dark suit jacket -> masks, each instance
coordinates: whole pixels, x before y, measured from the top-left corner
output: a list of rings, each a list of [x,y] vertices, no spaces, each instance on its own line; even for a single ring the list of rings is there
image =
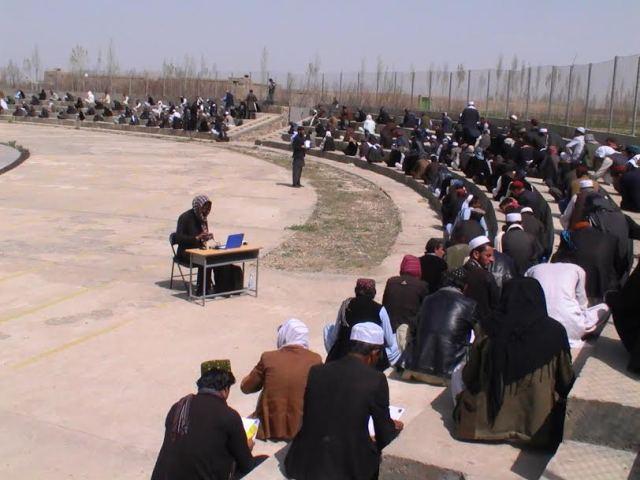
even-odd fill
[[[299,480],[369,480],[376,477],[380,461],[380,452],[396,436],[395,427],[389,415],[389,391],[385,375],[364,364],[356,357],[348,355],[339,360],[311,368],[305,393],[302,426],[292,443],[285,461],[286,476]],[[369,416],[373,418],[376,434],[376,443],[371,442],[367,428]]]
[[[445,260],[435,255],[426,253],[420,258],[421,270],[421,276],[423,281],[427,282],[429,289],[429,293],[433,293],[440,288],[443,273],[447,271],[447,264]]]
[[[156,480],[228,480],[235,464],[236,471],[245,474],[255,467],[255,461],[248,447],[246,436],[240,416],[236,411],[227,406],[226,401],[219,397],[211,394],[199,393],[193,397],[189,411],[188,433],[172,441],[171,428],[172,422],[177,414],[177,403],[172,407],[167,416],[165,437],[151,479]]]
[[[200,222],[197,218],[193,209],[191,209],[181,214],[178,220],[176,230],[176,240],[178,243],[178,247],[177,256],[181,259],[187,262],[189,261],[188,256],[184,252],[185,249],[196,248],[200,247],[201,243],[194,237],[202,233],[202,228]]]

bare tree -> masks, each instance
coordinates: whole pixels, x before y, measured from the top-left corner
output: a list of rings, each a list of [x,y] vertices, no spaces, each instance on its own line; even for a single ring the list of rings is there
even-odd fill
[[[109,39],[109,44],[107,50],[105,64],[105,72],[109,78],[109,89],[113,88],[112,87],[112,82],[113,76],[117,74],[119,70],[119,64],[117,58],[114,44],[113,39]]]
[[[261,81],[266,84],[267,80],[268,70],[268,64],[269,54],[268,50],[266,46],[264,46],[261,53],[260,65]]]
[[[4,74],[7,82],[10,86],[15,87],[21,83],[23,76],[22,72],[19,66],[14,61],[10,59],[4,69]]]
[[[94,69],[97,75],[98,74],[99,75],[103,73],[102,68],[103,59],[102,58],[102,52],[100,47],[97,54],[96,61]]]
[[[37,82],[40,80],[42,71],[42,61],[40,56],[39,49],[38,45],[36,44],[30,58],[31,64],[34,74],[34,81]]]
[[[458,64],[456,71],[456,78],[457,84],[456,88],[460,89],[459,88],[466,78],[467,74],[463,64]]]
[[[24,58],[23,61],[22,70],[23,68],[24,77],[31,83],[33,83],[32,66],[30,58]]]

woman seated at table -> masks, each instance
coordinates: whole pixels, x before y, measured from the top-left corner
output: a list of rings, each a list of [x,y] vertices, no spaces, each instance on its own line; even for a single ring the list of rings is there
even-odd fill
[[[249,374],[242,380],[241,389],[243,393],[248,394],[261,391],[253,417],[260,419],[260,424],[257,437],[262,440],[291,440],[299,430],[302,419],[304,393],[310,368],[323,362],[320,355],[309,350],[308,328],[302,321],[292,318],[279,327],[277,337],[277,350],[262,353],[258,363]]]
[[[211,210],[211,202],[206,195],[199,195],[193,198],[191,209],[181,214],[177,222],[176,235],[176,239],[178,246],[177,256],[179,260],[188,264],[189,262],[189,255],[184,251],[193,248],[200,248],[205,246],[207,241],[213,239],[213,234],[209,231],[207,218]],[[196,295],[199,296],[203,294],[203,268],[198,266]],[[206,293],[213,293],[213,285],[211,279],[211,269],[207,269]]]

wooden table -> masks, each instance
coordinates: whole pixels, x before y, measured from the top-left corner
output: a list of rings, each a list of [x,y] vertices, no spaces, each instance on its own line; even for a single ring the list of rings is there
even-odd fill
[[[194,298],[192,291],[192,270],[195,265],[203,268],[203,282],[202,295],[196,298],[201,299],[204,307],[206,298],[213,298],[225,295],[246,293],[247,294],[253,292],[257,298],[258,290],[259,254],[262,246],[243,245],[237,248],[223,249],[215,249],[211,248],[205,249],[188,249],[184,251],[189,254],[190,262],[189,289],[189,298]],[[242,263],[243,277],[243,287],[242,289],[218,293],[206,293],[206,286],[207,270],[215,267],[233,264],[236,263]],[[255,262],[256,266],[254,285],[250,285],[244,286],[245,262]]]

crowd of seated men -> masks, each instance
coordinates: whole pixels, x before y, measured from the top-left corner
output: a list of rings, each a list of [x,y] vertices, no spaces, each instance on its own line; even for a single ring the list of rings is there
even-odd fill
[[[629,226],[629,237],[639,234],[619,210],[600,211],[592,207],[610,199],[595,189],[593,179],[579,180],[570,225],[562,232],[558,248],[548,245],[538,196],[526,180],[529,168],[507,181],[498,205],[505,218],[504,228],[491,240],[481,205],[458,178],[439,173],[435,187],[442,192],[443,237],[429,239],[421,256],[405,254],[397,275],[388,278],[380,298],[374,279],[358,278],[353,294],[336,303],[336,319],[323,328],[325,356],[310,350],[309,329],[300,319],[291,318],[278,328],[274,349],[261,354],[254,368],[240,382],[244,394],[260,392],[254,412],[250,416],[259,420],[258,439],[291,443],[283,465],[288,478],[377,478],[382,449],[402,431],[403,423],[390,419],[390,399],[387,374],[396,370],[398,381],[420,382],[450,391],[454,423],[450,433],[459,440],[511,442],[516,445],[553,451],[561,443],[566,401],[575,379],[571,357],[586,339],[597,336],[611,316],[630,358],[629,371],[640,372],[640,300],[636,292],[640,281],[640,266],[632,270],[621,248],[630,243],[608,228],[617,223]],[[195,468],[240,476],[258,466],[264,457],[251,454],[255,442],[246,439],[238,413],[226,405],[230,387],[235,381],[227,361],[221,367],[203,368],[196,395],[190,394],[178,401],[168,412],[165,436],[152,479],[165,479]],[[370,417],[375,428],[373,437],[366,426]]]
[[[107,90],[99,99],[92,91],[88,91],[84,97],[76,97],[67,91],[62,97],[52,90],[47,93],[43,88],[40,93],[28,99],[23,91],[19,90],[12,96],[6,96],[0,91],[0,113],[9,109],[9,105],[14,105],[12,116],[48,118],[54,116],[59,119],[76,119],[83,121],[89,116],[93,116],[93,122],[111,122],[123,125],[143,125],[149,127],[169,128],[176,130],[195,131],[213,134],[217,141],[228,141],[228,130],[243,124],[244,120],[256,118],[256,113],[260,111],[260,104],[253,90],[237,105],[233,94],[229,91],[218,101],[214,98],[206,98],[198,97],[192,100],[182,97],[175,103],[170,101],[165,104],[161,100],[156,101],[150,96],[145,100],[131,101],[128,95],[123,96],[121,100],[112,99]],[[56,105],[61,100],[67,103],[63,106]]]

